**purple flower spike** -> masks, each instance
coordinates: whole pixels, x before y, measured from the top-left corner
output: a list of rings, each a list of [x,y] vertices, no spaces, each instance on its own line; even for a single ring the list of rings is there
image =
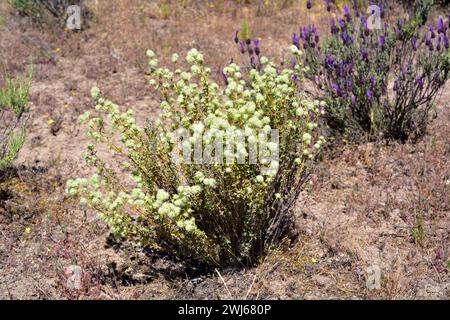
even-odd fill
[[[421,87],[422,85],[423,87],[424,82],[423,78],[417,78],[416,80],[416,84]]]
[[[319,36],[316,28],[315,26],[313,31],[315,36],[314,38],[316,43],[320,42],[319,41]]]
[[[241,47],[241,53],[244,54],[245,54],[245,44],[242,40],[240,43]]]
[[[332,83],[332,88],[335,90],[336,94],[336,95],[341,96],[341,91],[339,85],[335,84],[337,83]]]
[[[444,47],[447,49],[449,49],[449,39],[447,35],[445,35],[444,38]]]
[[[254,50],[251,44],[248,46],[248,51],[250,56],[254,54]]]
[[[306,6],[307,4],[307,8],[309,11],[312,7],[312,1],[310,0],[308,0]]]
[[[440,17],[437,27],[438,34],[439,33],[445,34],[446,32],[446,27],[443,19],[441,18]]]
[[[234,40],[237,45],[239,42],[239,35],[238,37],[239,33],[239,30],[236,30],[235,32],[235,36]]]
[[[246,40],[246,44],[249,45],[251,44],[251,39],[249,38],[247,39]]]
[[[379,5],[380,11],[380,18],[383,18],[381,19],[385,18],[385,8],[383,4],[381,4]]]
[[[362,54],[362,59],[367,62],[369,61],[368,53],[367,51],[363,51]]]
[[[258,57],[260,55],[259,40],[254,40],[255,53]]]
[[[369,90],[367,90],[367,96],[370,101],[372,98],[372,92],[369,88]]]
[[[385,43],[385,38],[383,35],[379,37],[379,45],[382,47],[384,47]]]
[[[441,50],[441,44],[442,40],[440,36],[438,38],[437,47],[436,45],[436,50],[439,51]]]
[[[351,16],[350,11],[348,6],[347,5],[344,7],[345,17],[348,22],[352,21],[351,20]]]
[[[331,34],[333,34],[337,33],[336,27],[335,25],[335,21],[333,17],[331,20]]]
[[[413,51],[417,51],[417,41],[416,37],[413,37],[412,39],[412,43]]]
[[[295,45],[298,49],[299,47],[299,40],[300,40],[296,33],[293,33],[293,42],[292,40],[293,45]]]
[[[326,8],[327,12],[330,12],[331,11],[330,0],[326,0]]]
[[[431,34],[431,38],[433,39],[436,38],[436,35],[433,27],[431,26],[430,25],[429,30]]]
[[[328,56],[326,59],[327,66],[331,67],[333,66],[335,61],[333,57],[332,56]]]
[[[345,30],[342,34],[342,38],[344,42],[344,43],[347,47],[349,41],[348,36],[346,31]]]

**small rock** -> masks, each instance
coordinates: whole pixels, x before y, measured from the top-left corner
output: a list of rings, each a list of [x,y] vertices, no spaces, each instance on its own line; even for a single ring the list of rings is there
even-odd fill
[[[66,286],[69,290],[77,290],[81,289],[82,268],[80,266],[74,265],[70,265],[65,268],[64,271],[67,279]]]
[[[370,290],[377,290],[381,289],[381,270],[379,266],[377,265],[372,265],[366,269],[366,287]]]

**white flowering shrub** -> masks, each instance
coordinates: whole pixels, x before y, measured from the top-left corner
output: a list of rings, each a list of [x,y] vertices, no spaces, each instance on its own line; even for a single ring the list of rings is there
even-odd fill
[[[259,71],[253,70],[246,72],[234,63],[224,69],[227,86],[214,83],[210,77],[211,70],[204,66],[203,55],[194,49],[187,54],[188,70],[161,68],[153,51],[148,51],[151,84],[160,91],[162,113],[157,119],[140,126],[132,110],[122,112],[118,106],[102,97],[99,88],[93,88],[91,93],[97,103],[95,114],[87,113],[79,118],[88,124],[88,133],[94,142],[89,145],[84,159],[98,171],[93,177],[67,181],[67,192],[98,212],[116,236],[133,240],[143,246],[166,251],[212,265],[221,266],[256,262],[266,248],[280,240],[292,231],[292,207],[308,177],[312,165],[324,141],[317,133],[317,121],[321,110],[319,102],[311,102],[304,98],[299,87],[300,66],[292,70],[280,71],[264,57],[260,59],[264,67]],[[108,147],[118,161],[115,165],[102,159],[99,149],[101,145]],[[171,61],[176,65],[180,57],[175,54]],[[226,140],[225,152],[220,149],[221,143]],[[183,141],[178,138],[181,131],[184,135]]]

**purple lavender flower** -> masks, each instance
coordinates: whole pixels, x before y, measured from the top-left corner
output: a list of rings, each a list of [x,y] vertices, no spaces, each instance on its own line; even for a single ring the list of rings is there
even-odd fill
[[[372,9],[371,13],[372,15],[375,14],[376,11],[375,10],[376,6],[374,5],[373,1],[370,1],[370,8]]]
[[[438,51],[442,50],[441,49],[441,44],[442,40],[440,35],[438,38],[436,49]]]
[[[384,19],[385,17],[385,9],[384,5],[380,3],[379,5],[380,11],[380,18]]]
[[[343,31],[342,35],[342,39],[343,39],[345,45],[347,46],[349,41],[348,36],[346,31]]]
[[[372,98],[372,92],[370,89],[366,91],[368,92],[366,93],[369,100],[373,99]]]
[[[252,45],[250,43],[248,46],[248,52],[251,57],[254,53],[254,50]]]
[[[313,32],[315,37],[314,38],[316,43],[320,42],[319,41],[319,37],[316,27],[314,27]]]
[[[362,54],[362,59],[366,62],[370,61],[369,60],[368,53],[367,51],[363,51]]]
[[[244,54],[245,54],[245,44],[242,40],[240,43],[241,47],[241,53]]]
[[[258,57],[260,55],[259,40],[254,40],[255,53]]]
[[[404,25],[402,20],[400,18],[397,23],[399,33],[400,32],[401,32],[403,28],[403,24]]]
[[[364,30],[363,35],[365,36],[369,36],[370,32],[369,27],[368,29],[368,24],[367,20],[363,15],[361,18],[361,23],[363,26]]]
[[[431,34],[431,38],[433,39],[436,38],[436,35],[433,27],[431,26],[429,26],[429,30]]]
[[[412,43],[413,51],[417,51],[417,41],[416,37],[413,37],[412,39]]]
[[[447,49],[449,49],[449,39],[447,35],[445,35],[444,38],[444,47]]]
[[[251,39],[249,38],[247,39],[246,40],[246,45],[250,45],[251,43]]]
[[[383,35],[382,34],[379,38],[379,45],[382,47],[384,47],[385,43],[385,36]]]
[[[236,29],[235,34],[234,40],[237,45],[239,42],[239,35],[238,37],[239,33],[239,30],[237,30]]]
[[[422,77],[421,77],[420,77],[416,79],[416,84],[421,87],[422,85],[423,87],[424,81]]]
[[[339,85],[335,84],[337,83],[332,83],[332,88],[334,89],[337,96],[341,96],[341,91]]]
[[[446,26],[443,19],[441,18],[440,17],[437,27],[438,34],[439,33],[445,34],[446,32]]]
[[[353,87],[353,83],[351,79],[349,79],[347,83],[347,89],[350,91],[352,91]]]
[[[332,56],[328,56],[326,59],[326,63],[328,67],[332,67],[334,65],[335,61],[333,57]]]
[[[327,12],[330,12],[331,11],[330,0],[326,0],[326,8]]]
[[[333,34],[337,33],[335,22],[334,18],[332,18],[331,21],[331,29],[330,27],[331,34]]]
[[[310,0],[308,0],[306,5],[308,10],[310,10],[312,7],[312,1]]]
[[[426,37],[425,45],[428,47],[432,46],[432,42],[430,38],[428,37]]]
[[[299,47],[299,40],[300,40],[296,33],[293,33],[293,42],[292,40],[293,45],[295,45],[298,49]]]
[[[344,8],[345,15],[344,13],[344,15],[347,21],[350,22],[351,20],[351,16],[350,11],[348,6],[346,5]]]

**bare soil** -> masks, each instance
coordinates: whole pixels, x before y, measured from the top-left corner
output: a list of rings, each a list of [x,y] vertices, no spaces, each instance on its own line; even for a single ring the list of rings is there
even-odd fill
[[[282,61],[290,42],[290,36],[300,25],[312,21],[325,30],[323,10],[318,6],[307,16],[303,4],[257,14],[257,5],[240,6],[228,4],[221,8],[181,8],[172,2],[169,13],[161,11],[161,1],[92,0],[87,3],[94,16],[87,29],[77,32],[39,26],[11,11],[4,2],[0,2],[0,55],[2,67],[14,74],[26,72],[31,54],[34,68],[27,141],[7,179],[0,186],[0,299],[310,299],[448,299],[450,291],[449,271],[450,167],[450,82],[437,99],[437,116],[425,137],[416,144],[365,145],[347,145],[325,156],[295,207],[299,239],[271,251],[256,268],[236,270],[204,270],[190,266],[171,257],[147,251],[126,242],[117,242],[93,212],[86,211],[64,193],[66,180],[88,174],[82,155],[88,142],[84,128],[77,121],[78,116],[93,107],[89,92],[93,85],[98,85],[106,96],[125,108],[133,108],[142,120],[158,113],[158,96],[148,87],[145,75],[145,50],[152,47],[167,63],[172,52],[186,53],[192,46],[202,51],[219,80],[221,68],[238,55],[231,44],[235,31],[246,17],[260,39],[264,53]],[[68,290],[65,267],[78,264],[83,270],[82,290]],[[369,291],[366,286],[366,269],[374,264],[381,268],[382,289]]]

